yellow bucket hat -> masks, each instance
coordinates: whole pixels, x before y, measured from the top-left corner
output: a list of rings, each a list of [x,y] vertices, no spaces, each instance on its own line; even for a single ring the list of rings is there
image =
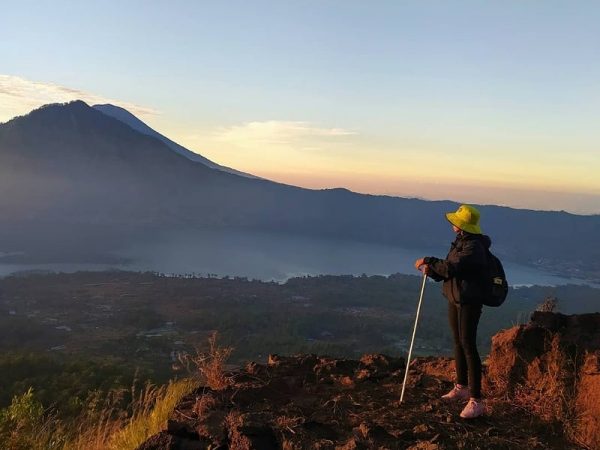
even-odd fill
[[[446,217],[449,222],[464,231],[473,234],[482,234],[482,231],[479,225],[480,213],[475,207],[462,204],[456,212],[446,213]]]

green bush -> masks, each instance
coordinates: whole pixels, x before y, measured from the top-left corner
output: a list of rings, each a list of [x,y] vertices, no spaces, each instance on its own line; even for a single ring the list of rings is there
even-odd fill
[[[50,413],[46,413],[43,406],[34,396],[33,389],[29,388],[23,395],[14,396],[10,405],[0,411],[0,447],[9,450],[30,450],[45,449],[49,450],[62,448],[64,441],[61,436],[61,430],[60,423],[54,419]]]

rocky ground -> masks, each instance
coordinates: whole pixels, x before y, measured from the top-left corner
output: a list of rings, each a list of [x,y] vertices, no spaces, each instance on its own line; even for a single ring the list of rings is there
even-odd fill
[[[185,398],[174,411],[166,429],[143,444],[138,450],[179,449],[285,450],[308,449],[336,450],[379,449],[441,450],[446,449],[599,449],[600,443],[600,313],[571,316],[547,312],[534,314],[530,323],[502,331],[494,337],[491,353],[484,369],[484,393],[487,405],[486,416],[469,421],[460,419],[461,404],[443,402],[439,397],[452,387],[453,363],[447,358],[419,358],[411,364],[404,403],[399,403],[405,365],[404,360],[376,354],[363,356],[359,361],[304,355],[292,357],[270,356],[266,365],[252,363],[242,369],[229,373],[227,386],[219,391],[203,386]]]
[[[497,398],[488,400],[489,413],[486,417],[468,421],[458,418],[462,405],[445,403],[438,398],[453,386],[447,378],[452,365],[449,360],[436,358],[419,359],[412,365],[404,403],[399,403],[404,364],[403,360],[377,355],[366,355],[360,361],[331,359],[308,355],[295,357],[272,356],[267,365],[252,364],[232,375],[232,385],[218,392],[204,386],[183,400],[174,412],[167,429],[141,446],[140,450],[163,449],[345,449],[417,449],[430,450],[453,449],[503,449],[512,448],[567,449],[576,447],[566,442],[559,425],[544,423],[522,409]]]

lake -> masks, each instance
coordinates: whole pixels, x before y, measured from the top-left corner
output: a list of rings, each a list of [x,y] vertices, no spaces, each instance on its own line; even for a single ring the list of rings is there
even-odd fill
[[[3,264],[0,251],[0,276],[22,271],[38,270],[42,271],[71,272],[82,270],[101,270],[114,269],[140,271],[152,271],[167,274],[185,274],[247,277],[253,279],[283,281],[296,276],[327,274],[335,275],[346,274],[389,275],[393,273],[417,274],[413,266],[415,259],[429,255],[444,257],[448,248],[433,248],[416,250],[377,244],[253,232],[220,232],[203,230],[183,233],[157,235],[150,239],[140,240],[117,252],[116,255],[127,259],[131,263],[118,265],[110,264]],[[584,281],[556,276],[530,267],[503,261],[511,286],[534,285],[591,284]]]

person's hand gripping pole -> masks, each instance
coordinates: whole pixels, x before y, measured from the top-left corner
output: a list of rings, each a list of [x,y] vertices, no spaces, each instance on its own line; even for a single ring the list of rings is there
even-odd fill
[[[429,275],[431,272],[429,265],[425,262],[425,258],[419,258],[415,263],[415,268],[420,271],[424,273],[425,275]]]

